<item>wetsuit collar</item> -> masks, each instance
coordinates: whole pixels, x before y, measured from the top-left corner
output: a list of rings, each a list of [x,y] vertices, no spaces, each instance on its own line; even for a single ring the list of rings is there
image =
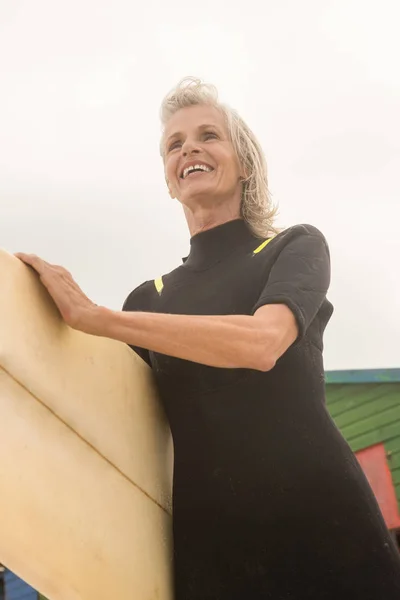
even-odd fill
[[[255,238],[248,225],[243,219],[236,219],[199,233],[193,236],[190,241],[190,252],[188,257],[182,259],[185,265],[194,268],[206,268],[219,261],[223,258],[230,254],[243,244]]]

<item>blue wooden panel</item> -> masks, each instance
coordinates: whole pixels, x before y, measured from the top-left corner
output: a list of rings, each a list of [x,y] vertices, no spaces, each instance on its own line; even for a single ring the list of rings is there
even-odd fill
[[[327,384],[367,383],[381,383],[400,382],[400,368],[394,368],[390,369],[365,369],[359,370],[325,371],[325,379]]]
[[[37,600],[38,594],[34,589],[19,578],[15,574],[10,571],[6,569],[4,573],[5,595],[5,600]]]

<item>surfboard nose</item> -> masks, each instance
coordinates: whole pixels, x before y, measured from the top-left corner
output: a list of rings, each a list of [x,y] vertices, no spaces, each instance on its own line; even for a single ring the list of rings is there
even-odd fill
[[[0,561],[34,587],[53,600],[104,600],[116,597],[172,599],[172,542],[171,521],[172,443],[168,424],[158,401],[150,369],[128,346],[112,340],[91,336],[72,330],[63,323],[49,296],[34,273],[12,255],[0,250],[0,419],[1,423],[0,454],[7,459],[0,461],[0,479],[4,484],[0,498]]]

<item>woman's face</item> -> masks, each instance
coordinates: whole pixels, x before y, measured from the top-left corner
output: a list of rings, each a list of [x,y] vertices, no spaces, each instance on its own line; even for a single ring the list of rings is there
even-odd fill
[[[197,105],[181,109],[174,114],[166,125],[164,139],[164,157],[165,173],[171,197],[176,198],[184,205],[190,208],[199,205],[211,207],[227,202],[240,204],[242,189],[240,165],[229,137],[224,117],[218,109],[209,105]],[[197,164],[198,170],[192,170]]]

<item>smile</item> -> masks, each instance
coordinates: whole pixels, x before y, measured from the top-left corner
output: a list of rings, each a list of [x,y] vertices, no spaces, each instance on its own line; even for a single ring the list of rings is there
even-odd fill
[[[184,169],[181,175],[181,178],[184,179],[194,173],[199,172],[209,172],[213,171],[213,169],[207,165],[202,163],[198,163],[200,164],[191,165]]]

